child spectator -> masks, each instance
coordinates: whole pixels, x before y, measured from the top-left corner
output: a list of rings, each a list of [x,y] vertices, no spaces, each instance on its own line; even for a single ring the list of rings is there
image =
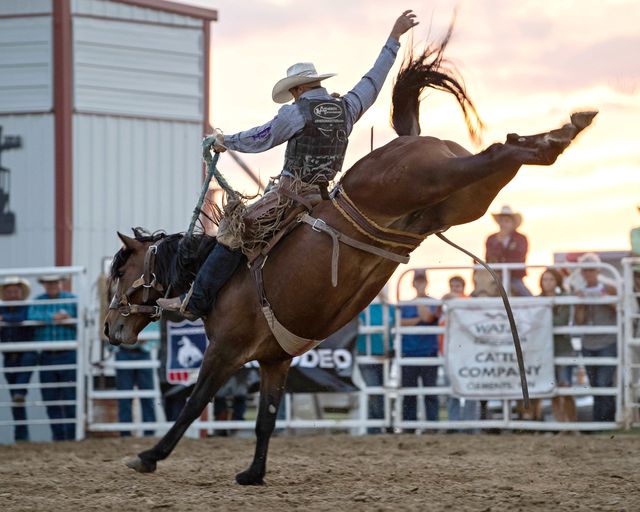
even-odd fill
[[[576,404],[574,396],[554,396],[552,400],[552,410],[555,420],[559,422],[577,422]],[[553,297],[564,295],[562,274],[557,269],[549,268],[542,273],[540,279],[541,297]],[[555,334],[553,338],[554,348],[554,357],[574,357],[575,353],[569,335]],[[573,366],[563,366],[555,365],[556,383],[558,387],[568,387],[572,385]],[[568,326],[570,317],[570,307],[566,305],[554,305],[553,310],[553,326]]]
[[[358,335],[357,341],[357,354],[363,356],[381,357],[380,363],[373,363],[359,364],[359,370],[366,387],[382,387],[384,383],[384,366],[381,358],[387,356],[392,347],[389,331],[379,333]],[[394,307],[388,303],[384,289],[378,295],[376,300],[369,305],[366,311],[361,312],[359,316],[360,325],[369,326],[387,326],[391,328],[394,323]],[[368,397],[368,419],[384,419],[384,395],[370,395]],[[377,428],[370,428],[367,433],[381,433],[383,429]]]
[[[410,334],[402,336],[402,357],[438,357],[438,340],[435,334]],[[437,326],[440,313],[440,308],[436,306],[416,305],[402,306],[401,317],[401,326]],[[437,382],[438,366],[418,366],[408,365],[401,368],[401,384],[403,388],[418,386],[418,379],[422,380],[423,387],[435,387]],[[417,298],[430,298],[426,293],[428,283],[426,270],[417,268],[414,272],[413,284]],[[413,421],[417,420],[417,396],[404,396],[403,403],[403,420]],[[439,414],[439,401],[436,395],[425,395],[424,399],[427,421],[437,421]]]
[[[479,402],[476,400],[465,399],[462,406],[460,398],[453,396],[449,396],[447,403],[448,421],[458,421],[462,420],[466,421],[477,420],[480,416],[480,411]],[[442,297],[443,301],[459,298],[467,298],[465,291],[466,282],[461,276],[455,275],[449,279],[449,292]],[[444,335],[440,335],[440,353],[445,356],[447,350],[451,349],[455,350],[455,345],[452,345],[450,341],[446,339]],[[439,323],[441,326],[445,326],[446,322],[447,303],[443,304],[443,313],[440,318]],[[447,377],[447,384],[449,379]]]

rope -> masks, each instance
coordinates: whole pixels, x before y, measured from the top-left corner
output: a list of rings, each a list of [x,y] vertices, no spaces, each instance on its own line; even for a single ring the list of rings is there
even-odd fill
[[[211,180],[214,176],[220,187],[227,195],[232,200],[238,199],[239,195],[231,186],[216,167],[220,154],[216,152],[214,156],[211,155],[211,147],[215,139],[215,135],[204,138],[202,145],[203,147],[203,158],[207,165],[207,171],[198,201],[194,209],[190,224],[186,234],[186,238],[192,236],[196,224],[202,211],[202,209]]]
[[[220,187],[227,195],[230,199],[234,200],[238,199],[240,195],[235,191],[216,167],[216,164],[220,153],[216,153],[212,159],[211,154],[211,149],[216,140],[217,135],[222,135],[222,131],[218,129],[215,129],[216,134],[204,138],[202,143],[203,149],[203,157],[208,167],[207,176],[210,182],[211,176],[214,176]]]
[[[524,402],[524,406],[528,409],[530,405],[528,387],[524,365],[524,361],[521,347],[520,340],[512,310],[505,290],[500,280],[492,268],[491,268],[482,260],[463,248],[449,240],[440,232],[435,235],[448,244],[471,257],[474,261],[482,265],[491,275],[495,281],[502,299],[508,318],[512,334],[517,357],[519,371]]]

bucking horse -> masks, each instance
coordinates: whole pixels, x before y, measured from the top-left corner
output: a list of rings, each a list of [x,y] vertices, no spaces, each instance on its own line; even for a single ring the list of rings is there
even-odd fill
[[[254,457],[248,469],[235,475],[237,483],[247,485],[264,484],[268,447],[292,358],[296,351],[283,349],[276,336],[278,329],[303,340],[323,340],[350,321],[372,301],[402,261],[428,236],[480,218],[500,191],[524,165],[550,166],[598,112],[575,112],[568,123],[558,129],[531,136],[508,135],[505,143],[495,143],[475,155],[453,141],[420,135],[419,110],[421,93],[428,87],[454,94],[471,132],[479,118],[458,74],[443,57],[451,30],[440,43],[428,45],[423,52],[406,56],[394,85],[392,101],[392,124],[399,137],[366,155],[344,174],[329,196],[298,217],[298,221],[260,263],[259,274],[242,265],[223,289],[204,323],[209,342],[195,387],[174,425],[154,447],[140,453],[126,464],[139,472],[154,472],[158,461],[167,459],[191,423],[196,420],[221,386],[246,363],[257,359],[260,369],[260,399],[255,431],[257,437]],[[134,344],[140,331],[160,314],[154,302],[164,295],[175,296],[187,289],[191,278],[216,239],[204,243],[189,272],[176,271],[181,235],[148,235],[134,229],[134,237],[118,234],[124,245],[114,257],[111,274],[114,294],[103,329],[112,344]]]

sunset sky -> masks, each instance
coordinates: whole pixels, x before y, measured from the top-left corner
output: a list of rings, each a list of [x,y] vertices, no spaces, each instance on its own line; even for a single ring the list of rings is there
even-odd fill
[[[421,22],[412,37],[419,48],[427,38],[441,38],[457,5],[458,11],[455,33],[446,55],[456,63],[487,127],[481,147],[474,147],[466,133],[462,116],[452,97],[431,91],[422,103],[421,118],[422,134],[455,140],[475,152],[513,132],[531,134],[561,126],[576,109],[596,109],[601,112],[593,124],[552,167],[523,167],[516,178],[497,196],[490,212],[507,203],[525,216],[521,230],[530,240],[529,263],[551,264],[553,251],[629,249],[629,230],[640,223],[636,207],[640,202],[640,3],[636,0],[559,0],[555,2],[491,0],[456,1],[438,0],[413,5],[377,0],[241,0],[193,0],[188,3],[214,8],[219,11],[219,21],[212,26],[212,123],[229,134],[264,123],[276,113],[278,106],[270,100],[273,84],[285,75],[287,67],[298,61],[313,61],[320,73],[335,72],[338,76],[324,82],[329,90],[346,93],[372,65],[397,16],[405,9],[413,8]],[[345,169],[369,151],[369,131],[374,125],[376,148],[395,138],[388,122],[392,82],[409,39],[404,35],[400,54],[375,105],[360,120],[351,134]],[[457,265],[469,263],[468,257],[430,237],[413,255],[410,266]],[[448,230],[449,238],[483,257],[485,237],[497,227],[488,213],[480,220]],[[285,145],[262,154],[245,155],[246,162],[265,180],[280,171]],[[222,157],[219,165],[233,185],[247,192],[255,191],[229,157]],[[430,292],[437,297],[443,293],[449,272],[432,272]],[[537,290],[536,278],[527,278],[532,289]]]

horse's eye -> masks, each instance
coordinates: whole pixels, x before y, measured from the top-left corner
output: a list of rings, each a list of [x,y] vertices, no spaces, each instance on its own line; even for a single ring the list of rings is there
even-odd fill
[[[118,279],[122,278],[124,276],[124,272],[122,270],[118,270],[115,274],[115,277]]]

